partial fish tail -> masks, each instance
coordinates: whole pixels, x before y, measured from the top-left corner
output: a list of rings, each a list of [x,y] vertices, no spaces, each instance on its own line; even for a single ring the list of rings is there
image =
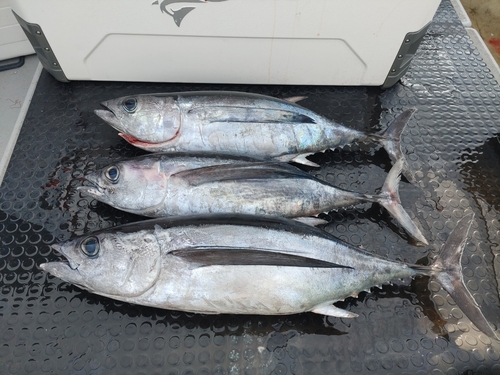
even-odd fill
[[[416,240],[418,245],[425,246],[429,244],[424,236],[401,204],[399,193],[399,184],[401,177],[401,173],[405,163],[405,159],[399,159],[391,169],[386,179],[381,192],[378,196],[374,196],[374,200],[385,208],[391,215],[397,219],[400,224],[410,236]]]
[[[372,139],[377,140],[385,149],[393,163],[395,163],[399,160],[404,160],[402,172],[411,184],[416,182],[414,175],[410,169],[401,148],[401,135],[405,128],[409,120],[416,111],[417,109],[413,108],[405,111],[395,118],[384,131],[372,136]]]
[[[476,327],[488,336],[497,340],[500,340],[492,327],[486,319],[473,297],[466,287],[463,279],[461,263],[461,259],[467,240],[469,231],[473,221],[474,215],[470,214],[462,218],[450,235],[437,258],[430,267],[431,271],[430,276],[436,279],[439,283],[450,295],[457,305]]]

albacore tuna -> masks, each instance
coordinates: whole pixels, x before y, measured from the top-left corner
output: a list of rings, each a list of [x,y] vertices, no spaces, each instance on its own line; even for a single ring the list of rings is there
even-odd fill
[[[399,160],[393,167],[387,177],[380,194],[376,195],[362,194],[337,188],[289,164],[277,162],[265,162],[244,158],[203,155],[191,156],[176,154],[151,154],[112,164],[94,173],[87,174],[86,178],[90,185],[77,188],[85,194],[119,209],[136,214],[153,217],[214,213],[238,213],[300,218],[305,222],[305,218],[335,209],[367,202],[376,202],[383,206],[395,217],[410,236],[420,244],[427,245],[426,239],[401,205],[398,189],[403,161]]]
[[[290,161],[315,166],[306,156],[325,150],[344,146],[356,142],[376,141],[386,149],[393,162],[403,158],[400,141],[401,134],[415,109],[406,110],[389,125],[385,131],[378,134],[369,134],[348,128],[294,103],[300,97],[284,100],[262,95],[236,92],[211,91],[207,92],[184,92],[128,96],[106,101],[100,104],[106,109],[95,110],[96,114],[120,132],[120,136],[136,147],[155,152],[218,152],[226,154],[259,157],[267,160]],[[413,182],[413,176],[405,162],[404,175]]]
[[[210,314],[247,314],[280,315],[311,311],[315,313],[346,318],[356,317],[355,313],[335,307],[333,303],[374,286],[402,278],[426,275],[437,280],[451,296],[457,305],[477,327],[490,337],[497,338],[495,333],[464,284],[461,271],[461,258],[473,217],[471,213],[460,220],[444,245],[440,254],[431,266],[412,265],[375,256],[342,242],[321,230],[289,219],[237,216],[186,217],[148,220],[113,228],[77,238],[52,247],[66,257],[67,261],[41,264],[42,269],[64,280],[96,294],[122,301],[159,308]]]

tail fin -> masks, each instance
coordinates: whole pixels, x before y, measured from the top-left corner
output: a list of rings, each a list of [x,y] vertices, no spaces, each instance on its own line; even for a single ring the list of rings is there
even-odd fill
[[[390,171],[386,179],[380,195],[376,196],[376,202],[380,204],[396,218],[410,236],[424,246],[428,245],[427,240],[402,206],[399,195],[399,184],[403,167],[405,162],[404,159],[399,159],[394,165]]]
[[[409,120],[417,109],[413,108],[405,111],[395,118],[384,131],[376,135],[375,136],[385,149],[394,164],[399,160],[405,160],[403,168],[403,173],[410,183],[414,183],[416,182],[415,178],[406,161],[403,153],[401,149],[401,135],[405,128]]]
[[[473,297],[467,289],[463,280],[461,265],[461,257],[468,237],[468,233],[472,223],[474,215],[470,214],[460,220],[441,249],[441,253],[431,266],[432,271],[432,275],[450,295],[458,306],[478,329],[493,339],[500,340],[475,301]]]

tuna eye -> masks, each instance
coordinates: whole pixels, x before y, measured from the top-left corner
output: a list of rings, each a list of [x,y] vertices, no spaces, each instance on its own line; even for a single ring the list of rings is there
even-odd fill
[[[137,107],[137,100],[134,98],[128,98],[123,101],[122,105],[125,111],[129,113],[134,113]]]
[[[117,167],[113,166],[112,166],[108,168],[105,173],[106,178],[110,180],[112,183],[116,183],[118,181],[119,177],[119,170]]]
[[[93,258],[97,256],[100,248],[98,239],[95,237],[87,237],[81,244],[81,249],[86,256]]]

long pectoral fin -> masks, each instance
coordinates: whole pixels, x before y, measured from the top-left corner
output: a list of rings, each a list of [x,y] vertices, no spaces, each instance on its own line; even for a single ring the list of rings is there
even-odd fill
[[[186,180],[190,185],[196,186],[201,184],[233,180],[268,179],[302,178],[311,179],[311,175],[304,172],[299,169],[287,164],[274,162],[255,162],[257,163],[239,164],[231,164],[205,167],[178,172],[172,176]]]
[[[307,115],[296,111],[290,111],[282,109],[228,106],[220,105],[221,106],[199,107],[190,110],[188,114],[198,116],[209,122],[216,122],[221,123],[228,122],[249,123],[247,124],[258,123],[288,123],[292,124],[297,123],[315,124],[317,122],[314,119]]]
[[[330,302],[326,302],[316,306],[310,311],[318,314],[336,317],[347,318],[353,318],[358,317],[358,314],[353,313],[336,307]]]
[[[217,265],[222,266],[277,266],[296,267],[319,268],[348,268],[352,269],[352,267],[341,265],[323,260],[310,258],[293,254],[287,254],[273,251],[257,249],[246,249],[230,247],[195,247],[190,249],[177,250],[170,252],[171,255],[182,258],[187,261],[192,262],[200,267]]]

